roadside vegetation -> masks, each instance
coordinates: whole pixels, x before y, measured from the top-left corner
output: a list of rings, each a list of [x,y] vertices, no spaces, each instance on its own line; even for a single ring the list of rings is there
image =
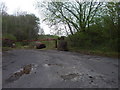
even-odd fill
[[[118,55],[120,55],[119,43],[118,42],[120,39],[120,37],[118,36],[120,33],[119,31],[120,27],[119,23],[120,19],[118,12],[120,11],[119,6],[120,6],[120,2],[95,2],[95,0],[91,0],[91,2],[80,2],[76,0],[72,2],[53,2],[55,1],[49,2],[39,3],[39,0],[38,1],[37,6],[38,4],[38,9],[40,10],[39,6],[41,5],[41,9],[42,8],[46,9],[44,11],[45,16],[46,16],[44,20],[46,22],[54,28],[55,27],[55,32],[59,32],[66,33],[67,37],[66,39],[68,43],[69,50],[74,51],[92,54],[95,54],[109,56],[118,57]],[[56,27],[54,26],[57,26],[57,30]]]
[[[46,35],[44,34],[44,30],[40,27],[39,18],[38,18],[33,14],[28,14],[24,12],[20,12],[15,15],[9,15],[6,11],[6,7],[4,3],[1,4],[2,24],[2,35],[3,41],[2,39],[3,51],[13,49],[8,47],[12,44],[7,41],[6,42],[5,38],[12,40],[14,40],[11,42],[16,44],[16,48],[25,48],[29,49],[30,48],[34,48],[34,43],[36,42],[21,42],[20,41],[27,40],[35,40],[46,39],[50,38],[57,39],[58,37],[57,35],[62,36],[63,34],[67,36],[66,37],[65,39],[68,43],[68,45],[69,51],[73,51],[88,54],[94,54],[113,57],[118,57],[120,54],[120,50],[118,41],[120,40],[119,33],[120,35],[120,26],[118,22],[119,20],[120,22],[120,18],[118,13],[120,10],[119,8],[120,4],[119,2],[96,2],[93,0],[90,1],[92,2],[79,2],[75,0],[74,2],[53,2],[55,1],[47,2],[39,2],[39,0],[37,0],[36,7],[40,10],[42,9],[45,16],[45,18],[41,20],[48,24],[51,28],[55,34],[55,35]],[[42,41],[40,42],[46,44],[47,47],[44,49],[55,49],[55,41]],[[14,42],[15,41],[19,41],[20,42]],[[39,33],[41,34],[39,36],[38,32]]]
[[[39,18],[38,18],[33,14],[29,14],[26,12],[21,12],[17,11],[14,15],[9,15],[7,12],[7,8],[5,4],[6,3],[0,3],[0,12],[2,15],[2,49],[3,51],[8,50],[15,49],[13,48],[11,48],[13,43],[15,43],[15,48],[26,48],[25,46],[27,46],[32,42],[27,42],[27,40],[35,40],[38,38],[38,34],[40,28],[41,30],[42,31],[42,30],[39,26]],[[22,40],[26,40],[26,42],[24,41]],[[44,33],[44,32],[40,32],[43,33]]]

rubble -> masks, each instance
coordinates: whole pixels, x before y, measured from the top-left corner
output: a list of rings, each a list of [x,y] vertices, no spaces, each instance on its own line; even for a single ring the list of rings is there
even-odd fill
[[[10,82],[14,81],[18,79],[23,75],[26,74],[30,74],[31,71],[34,65],[33,64],[29,64],[22,67],[22,68],[11,75],[6,81]]]

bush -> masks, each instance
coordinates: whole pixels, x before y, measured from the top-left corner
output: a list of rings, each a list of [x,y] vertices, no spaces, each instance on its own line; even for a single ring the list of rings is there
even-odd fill
[[[85,47],[83,48],[87,47],[90,48],[88,47],[92,47],[91,39],[88,34],[89,33],[82,32],[78,32],[73,35],[69,36],[71,39],[71,41],[69,41],[70,44],[75,47]]]
[[[5,34],[3,35],[2,46],[5,47],[11,47],[12,45],[12,43],[14,43],[16,39],[16,37],[11,34]]]
[[[91,49],[98,49],[104,51],[118,51],[118,52],[120,51],[118,47],[118,42],[119,38],[113,38],[109,36],[109,38],[107,35],[107,37],[104,35],[103,34],[105,33],[100,30],[96,30],[92,29],[93,30],[90,30],[86,32],[77,32],[73,35],[69,35],[68,38],[71,38],[71,42],[69,39],[67,39],[69,43],[68,45],[71,47],[77,47],[82,48],[89,49],[93,50]]]

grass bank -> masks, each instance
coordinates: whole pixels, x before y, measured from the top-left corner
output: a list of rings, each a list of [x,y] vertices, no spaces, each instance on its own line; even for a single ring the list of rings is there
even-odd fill
[[[13,49],[14,48],[8,47],[2,47],[2,51],[8,51]]]
[[[88,49],[75,47],[69,47],[69,51],[74,52],[82,53],[83,54],[94,55],[105,56],[114,58],[118,58],[119,55],[120,57],[120,53],[112,51],[105,51],[98,49],[93,49],[95,50],[91,49]]]
[[[7,51],[17,49],[36,49],[35,46],[35,42],[33,42],[27,45],[24,45],[24,46],[19,43],[16,43],[16,47],[15,48],[7,47],[2,47],[2,51]],[[47,47],[42,49],[44,50],[49,50],[50,49],[55,50],[56,49],[55,46],[55,41],[41,41],[42,44],[43,42],[46,46]]]

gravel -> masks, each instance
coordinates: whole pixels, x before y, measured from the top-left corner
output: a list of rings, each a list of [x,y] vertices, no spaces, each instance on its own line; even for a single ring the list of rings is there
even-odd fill
[[[20,49],[22,50],[17,49],[19,50],[15,50],[7,51],[3,52],[2,64],[3,74],[3,88],[118,88],[118,59],[105,57],[89,55],[85,55],[83,54],[70,52],[53,50],[28,50]],[[20,77],[9,82],[8,79],[13,75],[19,70],[26,65],[30,65],[29,64],[35,65],[34,66],[30,72],[31,73],[27,74],[20,75]]]

